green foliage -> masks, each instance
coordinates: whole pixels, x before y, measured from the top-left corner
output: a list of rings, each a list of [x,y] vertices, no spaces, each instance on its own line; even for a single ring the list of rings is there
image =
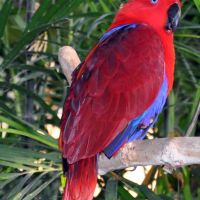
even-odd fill
[[[83,59],[94,44],[107,28],[122,1],[118,0],[100,0],[96,1],[86,0],[52,0],[38,1],[41,5],[30,20],[26,6],[26,1],[33,4],[34,0],[27,1],[15,0],[0,0],[0,129],[0,199],[12,200],[51,199],[61,199],[64,182],[61,168],[61,160],[57,145],[57,141],[50,136],[53,131],[52,127],[59,127],[58,113],[63,104],[68,88],[68,84],[61,72],[57,59],[58,49],[66,44],[74,47]],[[178,136],[184,136],[195,113],[200,97],[200,15],[200,0],[183,0],[183,4],[181,25],[175,36],[175,41],[177,57],[174,89],[169,98],[167,107],[159,120],[157,137]],[[176,199],[200,199],[200,184],[199,179],[200,175],[198,166],[185,167],[171,175],[165,175],[161,168],[153,168],[146,178],[142,186],[122,178],[124,171],[109,174],[103,177],[104,181],[100,181],[102,191],[96,199],[120,199],[124,200],[139,199],[167,199],[171,200]],[[199,121],[191,135],[199,136],[200,126]],[[147,187],[155,182],[156,186],[153,192]],[[139,195],[135,198],[130,195],[130,189]],[[48,125],[51,125],[49,130]]]

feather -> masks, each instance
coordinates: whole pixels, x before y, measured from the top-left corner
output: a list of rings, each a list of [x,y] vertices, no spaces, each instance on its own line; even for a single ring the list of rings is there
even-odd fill
[[[96,157],[92,157],[84,160],[81,160],[73,164],[68,165],[67,186],[65,189],[63,197],[63,200],[92,200],[93,196],[93,192],[96,186],[96,178],[97,180],[96,173]]]
[[[65,104],[61,124],[63,155],[67,159],[69,163],[73,163],[85,158],[91,157],[101,152],[128,126],[132,119],[137,118],[145,112],[153,103],[157,97],[164,79],[164,53],[162,44],[160,38],[153,29],[145,25],[127,25],[117,29],[113,32],[104,36],[91,52],[81,66],[77,72],[71,87],[69,95]],[[81,77],[87,77],[86,79]]]

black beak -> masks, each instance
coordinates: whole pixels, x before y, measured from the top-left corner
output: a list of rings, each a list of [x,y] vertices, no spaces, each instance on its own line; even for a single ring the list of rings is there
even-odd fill
[[[176,29],[179,23],[179,21],[181,14],[181,9],[180,9],[178,4],[177,3],[173,3],[175,4],[172,4],[168,10],[168,20],[166,26],[166,30],[169,31],[173,31],[173,33]]]

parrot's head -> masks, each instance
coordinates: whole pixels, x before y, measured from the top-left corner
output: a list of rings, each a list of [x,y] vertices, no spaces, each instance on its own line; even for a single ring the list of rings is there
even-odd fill
[[[111,27],[117,26],[123,24],[136,23],[140,23],[147,24],[151,26],[158,31],[164,31],[169,34],[174,32],[176,29],[178,25],[181,14],[181,4],[180,0],[129,0],[126,4],[122,5],[120,9],[115,18]]]

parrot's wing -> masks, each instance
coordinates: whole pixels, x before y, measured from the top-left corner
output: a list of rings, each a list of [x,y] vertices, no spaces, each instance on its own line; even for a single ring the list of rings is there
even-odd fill
[[[66,101],[64,107],[61,123],[60,147],[62,151],[63,155],[67,159],[69,163],[73,163],[81,159],[93,156],[98,153],[103,151],[122,131],[126,129],[131,121],[139,117],[153,104],[161,89],[164,79],[165,69],[164,52],[161,40],[157,33],[153,29],[146,25],[138,25],[137,27],[129,26],[125,26],[105,35],[90,53],[82,64],[79,70],[75,70],[73,81]]]

